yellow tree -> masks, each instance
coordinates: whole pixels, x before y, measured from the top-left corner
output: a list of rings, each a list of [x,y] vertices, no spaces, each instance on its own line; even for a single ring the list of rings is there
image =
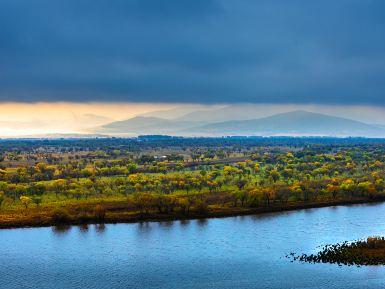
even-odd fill
[[[21,203],[26,207],[24,208],[28,208],[28,205],[31,203],[32,199],[30,197],[26,196],[21,196],[20,199]]]

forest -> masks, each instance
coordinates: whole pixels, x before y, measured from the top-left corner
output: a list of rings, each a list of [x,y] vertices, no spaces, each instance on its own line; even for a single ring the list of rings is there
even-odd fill
[[[70,223],[123,222],[150,220],[197,218],[237,215],[344,204],[380,201],[385,200],[385,141],[380,139],[348,138],[233,137],[215,138],[185,138],[162,136],[141,136],[136,138],[63,139],[47,140],[25,139],[0,141],[0,227],[39,226]]]

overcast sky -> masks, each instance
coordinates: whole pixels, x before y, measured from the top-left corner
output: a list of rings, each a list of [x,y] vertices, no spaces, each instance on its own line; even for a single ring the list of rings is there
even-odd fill
[[[233,103],[242,102],[271,103],[362,104],[376,106],[385,106],[385,0],[321,0],[151,0],[0,0],[0,101],[24,102],[53,101],[81,102],[92,101],[207,103]]]

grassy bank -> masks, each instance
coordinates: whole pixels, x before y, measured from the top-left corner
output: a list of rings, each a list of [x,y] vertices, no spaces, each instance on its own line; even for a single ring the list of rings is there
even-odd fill
[[[191,219],[214,218],[279,212],[333,206],[383,202],[385,199],[381,197],[373,199],[363,198],[345,199],[314,202],[292,202],[284,204],[275,204],[253,208],[226,206],[210,205],[205,208],[193,208],[187,212],[176,211],[159,213],[157,210],[145,211],[139,211],[123,201],[111,201],[100,203],[90,201],[64,204],[58,205],[48,205],[20,210],[4,210],[0,212],[0,229],[28,227],[39,227],[61,225],[66,224],[71,225],[101,223],[127,223],[147,221],[165,221]]]

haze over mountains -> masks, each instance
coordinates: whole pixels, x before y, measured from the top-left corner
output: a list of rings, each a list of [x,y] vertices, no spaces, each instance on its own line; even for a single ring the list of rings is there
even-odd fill
[[[175,109],[168,111],[148,113],[145,115],[137,116],[126,120],[113,122],[98,127],[91,132],[95,133],[120,136],[131,136],[149,134],[163,134],[185,136],[218,136],[239,135],[262,136],[325,136],[346,137],[350,136],[357,137],[385,137],[385,127],[377,124],[368,124],[360,121],[318,113],[301,110],[295,110],[271,115],[261,110],[257,110],[252,106],[227,106],[223,107],[202,108],[198,107],[181,111]]]

